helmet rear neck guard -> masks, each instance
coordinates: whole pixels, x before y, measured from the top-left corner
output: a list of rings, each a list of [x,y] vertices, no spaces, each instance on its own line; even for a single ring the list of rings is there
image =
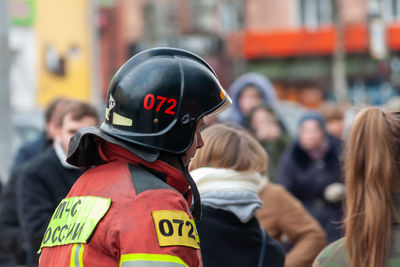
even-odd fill
[[[105,162],[99,154],[99,138],[105,141],[119,146],[127,150],[148,162],[153,162],[157,160],[160,154],[160,151],[147,149],[143,147],[131,144],[107,134],[98,127],[89,127],[81,129],[71,138],[68,151],[67,162],[75,166],[82,167],[89,167],[103,164]]]

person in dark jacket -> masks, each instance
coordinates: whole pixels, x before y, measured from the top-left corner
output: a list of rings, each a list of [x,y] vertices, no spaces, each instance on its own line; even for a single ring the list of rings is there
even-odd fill
[[[190,167],[192,176],[196,182],[202,199],[202,205],[203,215],[201,220],[196,223],[198,230],[204,266],[212,267],[217,266],[284,266],[284,251],[278,242],[271,238],[261,226],[255,216],[255,212],[263,205],[258,195],[268,181],[262,174],[267,168],[267,155],[261,145],[243,129],[230,127],[222,124],[214,124],[205,129],[202,133],[205,145],[194,157]]]
[[[341,202],[344,197],[344,187],[341,181],[341,165],[340,160],[342,148],[340,140],[326,133],[324,121],[321,115],[315,112],[311,112],[306,114],[301,118],[299,136],[298,140],[287,149],[283,155],[278,169],[277,182],[281,184],[301,201],[305,207],[318,221],[324,229],[327,235],[327,240],[330,242],[337,240],[342,236],[341,224],[343,212]]]
[[[23,145],[18,151],[13,163],[10,177],[3,190],[0,197],[0,253],[4,255],[0,260],[0,266],[10,266],[25,265],[26,261],[26,245],[23,237],[17,212],[17,198],[16,194],[17,186],[17,180],[25,165],[33,158],[40,154],[52,145],[55,131],[63,109],[70,100],[63,98],[57,98],[50,103],[45,112],[44,118],[46,123],[46,129],[40,137],[36,140]]]
[[[68,148],[70,138],[79,128],[94,126],[98,124],[98,117],[96,109],[89,104],[78,101],[72,101],[64,107],[55,135],[53,147],[49,148],[32,160],[28,162],[19,175],[17,183],[17,208],[23,234],[27,240],[27,262],[27,266],[37,266],[38,262],[37,252],[39,249],[42,238],[52,214],[58,204],[67,194],[80,175],[83,174],[84,170],[73,166],[66,162],[66,155]]]
[[[3,257],[0,257],[0,266],[14,267],[18,265],[24,265],[26,262],[26,246],[25,241],[21,232],[20,225],[18,218],[16,206],[17,199],[16,195],[17,179],[18,175],[23,170],[22,166],[12,173],[9,180],[2,191],[0,201],[0,251]]]

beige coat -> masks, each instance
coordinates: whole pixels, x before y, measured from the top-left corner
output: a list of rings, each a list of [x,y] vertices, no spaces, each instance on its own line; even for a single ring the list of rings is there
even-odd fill
[[[277,240],[288,239],[293,245],[293,247],[286,256],[285,267],[307,267],[311,266],[314,259],[318,254],[326,245],[326,239],[324,231],[319,224],[305,209],[301,203],[282,186],[276,184],[268,183],[260,193],[260,197],[263,202],[264,206],[258,211],[256,215],[262,227],[267,230],[271,237]]]

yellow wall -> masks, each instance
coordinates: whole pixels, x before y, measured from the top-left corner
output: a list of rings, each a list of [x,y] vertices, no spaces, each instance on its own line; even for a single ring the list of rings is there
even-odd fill
[[[55,97],[64,96],[90,101],[90,37],[91,33],[89,19],[89,0],[36,0],[37,4],[36,7],[37,15],[35,25],[35,31],[37,35],[38,46],[38,88],[37,101],[39,106],[44,106]],[[45,54],[47,44],[52,44],[58,54],[64,55],[65,59],[65,76],[60,76],[50,72],[46,67]],[[78,53],[68,53],[74,46],[79,48]]]

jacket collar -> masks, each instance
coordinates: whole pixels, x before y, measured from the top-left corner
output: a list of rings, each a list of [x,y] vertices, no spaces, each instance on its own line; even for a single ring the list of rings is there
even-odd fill
[[[191,193],[189,189],[189,184],[186,179],[183,172],[161,160],[157,160],[154,162],[148,162],[140,158],[134,154],[123,148],[117,145],[106,142],[101,142],[98,147],[99,153],[104,161],[109,162],[118,160],[122,160],[126,161],[135,165],[140,165],[146,167],[147,169],[154,170],[153,174],[158,172],[164,174],[160,179],[164,180],[167,184],[174,188],[187,198],[188,202],[191,203]]]

